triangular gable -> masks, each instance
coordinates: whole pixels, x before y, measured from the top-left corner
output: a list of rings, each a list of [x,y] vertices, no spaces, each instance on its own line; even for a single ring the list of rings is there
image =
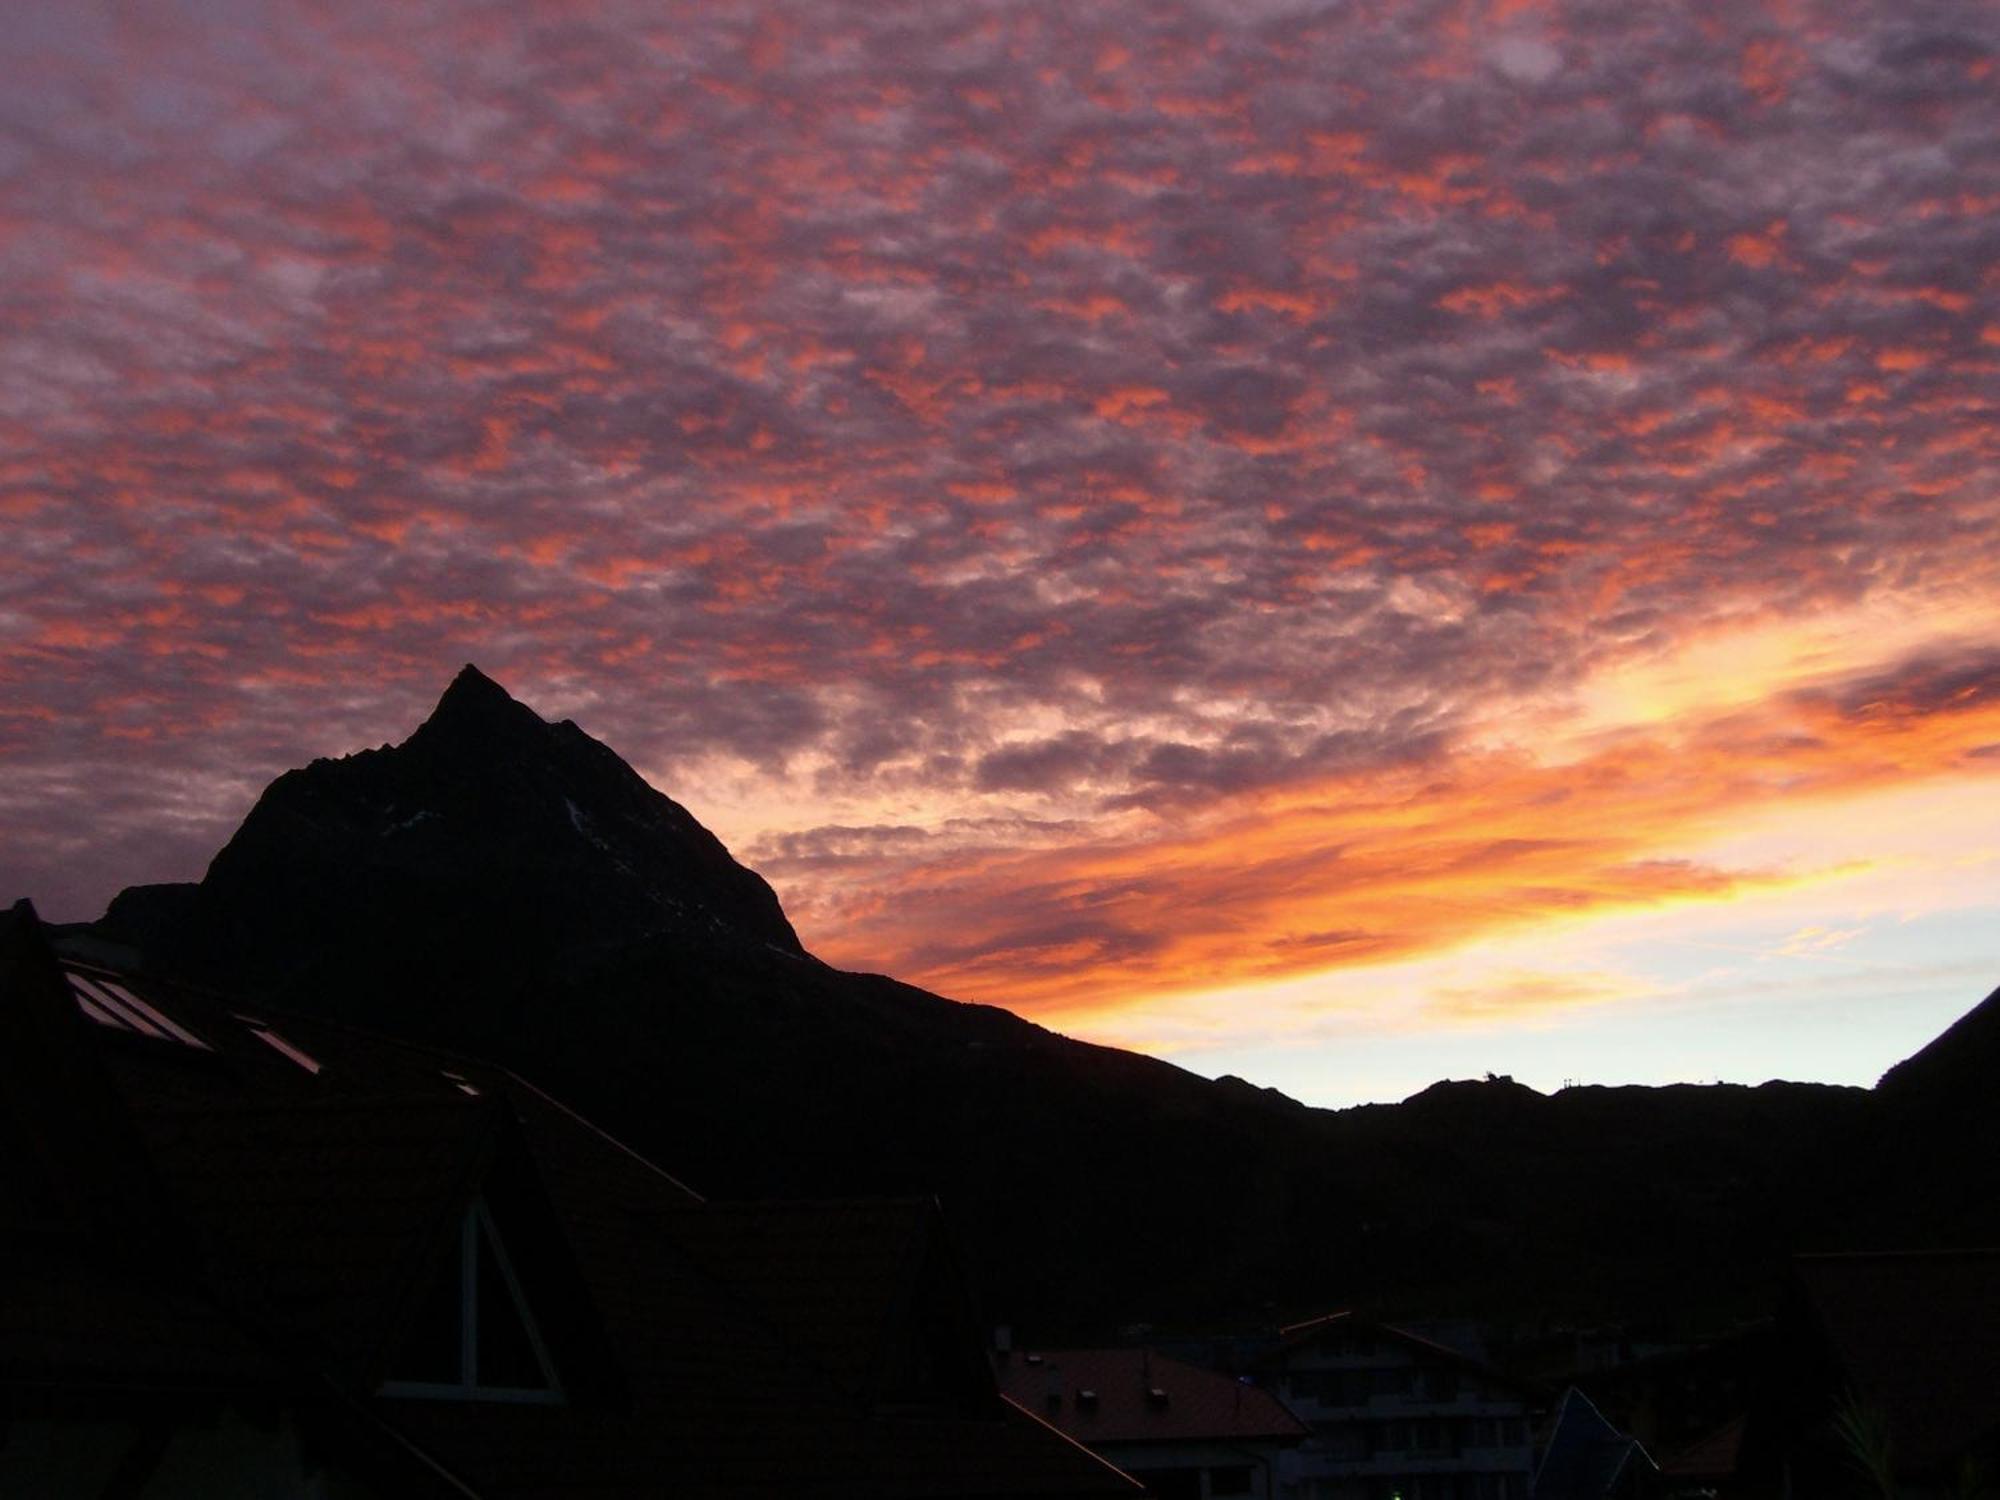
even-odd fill
[[[947,1408],[970,1414],[991,1403],[998,1394],[998,1382],[984,1352],[985,1338],[976,1316],[968,1282],[935,1199],[922,1204],[912,1273],[903,1284],[903,1295],[891,1305],[878,1365],[880,1380],[873,1393],[881,1408]]]
[[[475,1198],[460,1218],[457,1241],[433,1272],[431,1284],[418,1301],[388,1364],[388,1377],[380,1388],[383,1395],[418,1398],[559,1403],[563,1398],[562,1383],[526,1288],[488,1204]]]
[[[505,1100],[493,1100],[497,1130],[477,1170],[436,1221],[427,1251],[411,1263],[399,1314],[375,1361],[372,1387],[386,1395],[418,1398],[555,1403],[622,1399],[622,1384],[602,1323],[518,1122]]]
[[[1629,1467],[1636,1464],[1648,1472],[1655,1467],[1640,1442],[1612,1425],[1582,1391],[1571,1385],[1563,1395],[1557,1417],[1530,1489],[1541,1500],[1599,1500],[1618,1491]]]

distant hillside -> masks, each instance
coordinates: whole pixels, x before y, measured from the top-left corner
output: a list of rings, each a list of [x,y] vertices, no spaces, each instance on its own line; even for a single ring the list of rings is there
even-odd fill
[[[1210,1082],[1153,1059],[1065,1039],[999,1009],[952,1002],[887,978],[834,971],[804,952],[770,889],[683,810],[572,723],[549,725],[469,666],[408,741],[289,772],[271,785],[198,886],[131,888],[73,941],[124,944],[161,969],[291,1008],[446,1044],[502,1062],[548,1088],[712,1196],[938,1193],[998,1317],[1044,1334],[1100,1331],[1126,1322],[1282,1315],[1354,1303],[1381,1309],[1605,1318],[1668,1306],[1705,1319],[1765,1306],[1767,1280],[1787,1251],[1881,1232],[1882,1183],[1895,1177],[1873,1126],[1885,1111],[1864,1091],[1808,1085],[1569,1090],[1549,1098],[1507,1082],[1438,1085],[1402,1105],[1322,1112],[1236,1080]],[[1946,1238],[1962,1229],[1946,1213],[1923,1227]]]

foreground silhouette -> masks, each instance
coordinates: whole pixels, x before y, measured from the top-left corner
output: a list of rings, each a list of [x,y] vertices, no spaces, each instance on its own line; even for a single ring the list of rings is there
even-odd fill
[[[1874,1091],[1805,1084],[1570,1089],[1549,1098],[1507,1081],[1439,1084],[1401,1105],[1321,1112],[1237,1080],[1207,1081],[1161,1062],[1063,1038],[996,1008],[955,1003],[883,977],[837,972],[805,954],[771,891],[689,815],[572,723],[548,724],[468,666],[409,740],[286,773],[269,787],[199,885],[133,888],[69,941],[139,959],[156,971],[494,1059],[579,1107],[712,1197],[934,1193],[943,1200],[994,1316],[1050,1336],[1091,1336],[1128,1322],[1303,1315],[1346,1304],[1390,1312],[1475,1311],[1494,1318],[1626,1320],[1699,1329],[1762,1310],[1791,1250],[1961,1243],[1999,1236],[1994,1104],[1969,1083],[1996,1062],[1995,1000],[1921,1056],[1924,1078]]]

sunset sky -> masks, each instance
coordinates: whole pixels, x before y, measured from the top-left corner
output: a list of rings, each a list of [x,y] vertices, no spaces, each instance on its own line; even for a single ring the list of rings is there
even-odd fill
[[[771,880],[817,954],[1329,1105],[1402,1097],[1435,1078],[1505,1071],[1529,1083],[1801,1078],[1867,1083],[2000,983],[2000,9],[1932,0],[1801,3],[886,0],[783,4],[13,0],[0,65],[0,896],[80,920],[126,883],[192,879],[279,770],[405,737],[464,661],[608,742]]]

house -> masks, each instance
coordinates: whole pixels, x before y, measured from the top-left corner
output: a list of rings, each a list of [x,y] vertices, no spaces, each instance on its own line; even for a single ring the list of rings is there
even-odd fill
[[[1160,1500],[1278,1500],[1277,1473],[1281,1455],[1307,1437],[1307,1429],[1272,1396],[1243,1379],[1194,1366],[1142,1347],[996,1353],[995,1362],[1004,1394],[1141,1482]]]
[[[1763,1319],[1695,1344],[1650,1349],[1618,1362],[1570,1371],[1567,1375],[1611,1426],[1637,1440],[1658,1461],[1663,1491],[1677,1496],[1729,1491],[1734,1483],[1748,1411],[1773,1382],[1774,1327],[1770,1319]]]
[[[1529,1493],[1539,1392],[1479,1360],[1405,1329],[1341,1312],[1282,1329],[1277,1345],[1254,1364],[1258,1377],[1313,1434],[1287,1458],[1280,1486],[1287,1500],[1525,1500]]]
[[[520,1078],[474,1061],[60,957],[27,902],[0,916],[0,1493],[12,1497],[480,1497],[484,1500],[659,1496],[1121,1496],[1138,1485],[1001,1396],[935,1205],[925,1201],[712,1205]]]

